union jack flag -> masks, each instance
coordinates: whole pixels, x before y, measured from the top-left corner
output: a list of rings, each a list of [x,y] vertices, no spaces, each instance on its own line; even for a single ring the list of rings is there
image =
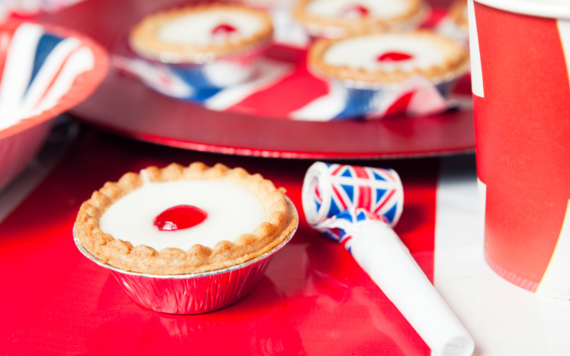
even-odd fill
[[[269,116],[284,116],[290,119],[312,121],[326,121],[351,118],[356,119],[377,119],[404,113],[414,116],[419,116],[441,112],[456,106],[453,102],[446,100],[456,81],[444,82],[435,85],[424,77],[416,76],[398,86],[397,90],[391,89],[349,89],[335,82],[328,82],[328,93],[316,97],[312,90],[294,94],[301,96],[306,105],[285,112],[279,108],[285,104],[275,101],[274,110],[280,114],[271,113]],[[196,82],[206,83],[209,79],[205,73],[189,75],[173,65],[116,55],[113,59],[113,65],[122,71],[138,77],[143,83],[162,94],[201,105],[213,110],[222,111],[244,111],[241,106],[244,101],[250,101],[252,96],[258,96],[265,91],[282,91],[279,86],[296,81],[303,83],[307,81],[322,82],[315,77],[305,78],[311,75],[304,69],[296,69],[286,62],[263,57],[257,65],[257,74],[250,80],[223,88],[211,87],[201,89],[196,87]],[[246,112],[257,112],[256,104],[249,102]],[[263,100],[258,104],[266,108]]]
[[[41,25],[29,23],[23,23],[13,27],[7,27],[0,32],[0,129],[7,128],[22,119],[36,115],[56,105],[59,99],[69,91],[78,75],[93,68],[95,63],[94,52],[77,38],[73,37],[64,37],[46,32],[45,28]]]
[[[355,166],[317,162],[307,172],[303,189],[303,203],[308,222],[315,228],[324,233],[329,237],[343,244],[346,249],[350,251],[350,241],[355,230],[363,224],[372,221],[382,221],[392,226],[396,224],[401,214],[403,207],[403,190],[401,182],[396,172],[389,169]]]
[[[211,83],[205,70],[199,70],[200,66],[178,66],[144,60],[121,55],[114,55],[112,63],[117,68],[138,78],[146,85],[162,94],[204,106],[212,110],[223,111],[229,110],[238,103],[259,92],[271,87],[290,74],[292,65],[264,58],[257,63],[255,76],[248,81],[227,87],[217,87]]]

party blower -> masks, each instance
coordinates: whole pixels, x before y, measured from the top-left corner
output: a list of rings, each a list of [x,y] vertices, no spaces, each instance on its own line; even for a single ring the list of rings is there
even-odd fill
[[[403,207],[403,188],[399,177],[394,170],[316,162],[310,167],[305,176],[302,193],[302,201],[306,218],[311,226],[331,238],[341,243],[399,310],[435,354],[442,356],[470,356],[474,350],[474,341],[435,289],[392,228],[399,220]]]

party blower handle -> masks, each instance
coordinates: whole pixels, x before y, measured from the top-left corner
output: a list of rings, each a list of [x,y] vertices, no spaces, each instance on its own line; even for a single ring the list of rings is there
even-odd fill
[[[474,341],[432,285],[400,239],[391,228],[396,225],[403,210],[404,193],[400,178],[394,170],[316,162],[308,170],[304,180],[302,196],[306,219],[311,226],[343,245],[405,317],[435,354],[439,356],[471,356],[474,350]]]
[[[353,257],[398,309],[436,355],[443,356],[467,356],[472,355],[474,348],[474,341],[432,285],[400,239],[388,224],[381,222],[370,222],[362,227],[359,235],[353,239],[351,250]]]

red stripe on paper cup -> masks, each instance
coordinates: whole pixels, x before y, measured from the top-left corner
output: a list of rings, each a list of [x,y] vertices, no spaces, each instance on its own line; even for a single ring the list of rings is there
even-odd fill
[[[570,151],[570,90],[567,65],[557,19],[529,16],[498,9],[475,2],[469,17],[477,23],[473,30],[477,37],[476,46],[480,61],[479,87],[474,89],[474,107],[477,153],[478,177],[486,186],[485,227],[485,254],[490,266],[502,277],[528,290],[535,291],[544,276],[559,238],[570,194],[570,166],[567,162]]]

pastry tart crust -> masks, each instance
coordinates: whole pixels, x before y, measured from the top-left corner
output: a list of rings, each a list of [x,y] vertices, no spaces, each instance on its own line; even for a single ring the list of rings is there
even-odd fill
[[[309,34],[316,37],[333,38],[342,38],[349,36],[387,30],[402,23],[404,23],[418,16],[422,16],[424,9],[424,5],[422,0],[399,0],[408,3],[408,9],[403,13],[394,17],[385,19],[373,18],[326,18],[313,15],[308,13],[306,9],[308,5],[312,0],[299,0],[292,13],[293,18],[304,26]]]
[[[233,242],[227,241],[219,241],[213,249],[197,244],[187,251],[177,248],[165,248],[159,251],[145,245],[134,246],[128,241],[123,241],[103,232],[99,226],[100,219],[108,208],[115,202],[143,185],[143,179],[140,174],[128,173],[122,176],[118,182],[108,182],[81,205],[74,227],[75,235],[84,248],[101,261],[124,270],[158,275],[173,274],[190,274],[216,270],[240,264],[268,252],[278,245],[297,229],[298,216],[294,207],[285,197],[283,188],[276,189],[272,182],[264,179],[260,174],[251,175],[241,168],[230,169],[222,164],[218,164],[211,168],[198,162],[185,167],[173,163],[165,168],[149,167],[146,170],[150,182],[164,182],[180,180],[210,180],[222,182],[242,188],[256,196],[264,207],[265,219],[254,231],[237,236]]]
[[[140,55],[150,59],[168,63],[191,63],[202,64],[224,56],[237,55],[242,52],[266,45],[271,41],[273,30],[272,22],[268,14],[263,11],[230,4],[212,4],[192,6],[167,10],[147,16],[132,29],[129,36],[129,44]],[[221,43],[214,43],[205,47],[188,44],[176,44],[164,42],[157,37],[158,30],[169,22],[186,15],[206,12],[220,10],[245,13],[259,18],[262,23],[262,29],[252,36],[233,41],[229,41]]]
[[[456,0],[451,6],[448,13],[449,18],[459,27],[466,33],[468,33],[468,19],[465,15],[465,11],[467,7],[467,0]]]
[[[293,1],[289,0],[226,0],[228,3],[237,4],[244,6],[262,9],[270,9],[284,7],[289,7]]]
[[[389,35],[399,35],[404,37],[409,36],[422,37],[437,44],[445,54],[446,60],[442,65],[435,65],[426,69],[417,68],[411,71],[396,70],[388,72],[379,70],[377,71],[369,71],[362,69],[349,68],[348,66],[336,66],[325,63],[323,56],[330,47],[341,41],[359,36],[352,36],[348,38],[339,40],[330,40],[322,39],[317,41],[311,48],[308,55],[310,69],[319,74],[331,78],[350,81],[365,82],[379,84],[393,84],[401,82],[409,77],[418,74],[422,75],[431,80],[436,81],[442,81],[455,78],[457,74],[461,74],[466,71],[469,65],[469,54],[467,50],[451,39],[428,30],[418,30],[409,32],[393,32]],[[381,34],[369,34],[372,35],[383,35]]]

